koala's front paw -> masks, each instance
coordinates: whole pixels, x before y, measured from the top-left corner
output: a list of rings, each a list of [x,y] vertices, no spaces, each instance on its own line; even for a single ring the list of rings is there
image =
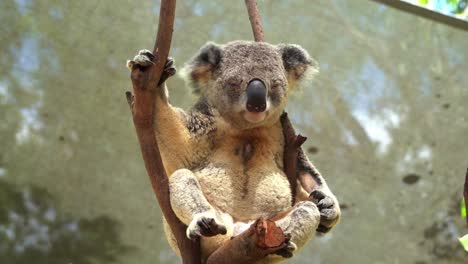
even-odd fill
[[[155,57],[152,53],[151,51],[144,49],[145,50],[140,50],[137,55],[132,59],[134,60],[127,60],[127,68],[128,68],[133,71],[133,70],[138,69],[142,71],[143,71],[154,64],[153,60]]]
[[[150,50],[143,49],[145,50],[140,50],[138,54],[131,60],[127,60],[127,67],[132,71],[136,69],[141,70],[139,71],[144,71],[154,64],[153,59],[154,61],[155,57]],[[171,76],[175,75],[176,71],[173,58],[168,57],[158,84],[158,86],[166,81]]]
[[[215,217],[207,214],[200,214],[195,216],[189,225],[186,231],[186,234],[189,239],[194,239],[201,236],[209,237],[214,236],[220,234],[225,235],[227,232],[226,227],[220,223],[220,221],[215,220]]]
[[[288,240],[288,241],[284,242],[286,243],[286,246],[283,248],[275,252],[274,254],[281,256],[284,258],[292,258],[294,254],[294,253],[297,249],[297,247],[295,243]]]
[[[318,232],[322,233],[326,233],[332,229],[338,222],[340,215],[340,211],[339,206],[332,197],[328,196],[323,192],[319,190],[315,190],[309,196],[310,200],[314,202],[317,206],[320,212],[320,223],[317,229]]]
[[[174,65],[174,59],[170,57],[168,57],[166,61],[165,68],[164,66],[163,72],[160,78],[158,85],[160,85],[165,82],[168,78],[176,74],[176,69]]]

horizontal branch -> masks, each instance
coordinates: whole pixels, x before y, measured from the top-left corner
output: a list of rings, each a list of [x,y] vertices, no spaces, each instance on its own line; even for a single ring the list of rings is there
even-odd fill
[[[451,16],[416,5],[404,1],[398,0],[372,0],[372,1],[381,3],[396,9],[412,14],[419,16],[444,24],[460,29],[464,30],[468,30],[468,21],[464,20]]]
[[[211,255],[207,260],[206,264],[217,264],[221,263],[226,264],[235,264],[239,263],[246,264],[253,264],[271,254],[285,248],[291,236],[284,234],[281,228],[277,227],[274,221],[261,218],[254,223],[247,230],[227,241]]]

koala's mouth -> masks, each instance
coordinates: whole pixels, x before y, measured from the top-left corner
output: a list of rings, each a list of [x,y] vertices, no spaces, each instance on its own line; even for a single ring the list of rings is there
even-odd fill
[[[244,119],[251,123],[259,123],[265,120],[266,116],[267,116],[267,112],[266,111],[262,112],[255,112],[245,111],[243,117],[244,115]]]

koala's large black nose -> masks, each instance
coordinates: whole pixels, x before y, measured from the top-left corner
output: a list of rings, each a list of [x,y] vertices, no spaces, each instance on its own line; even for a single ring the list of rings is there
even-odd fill
[[[247,110],[250,112],[261,112],[265,111],[266,107],[266,95],[267,93],[265,84],[260,80],[256,79],[252,79],[254,80],[250,81],[247,87]]]

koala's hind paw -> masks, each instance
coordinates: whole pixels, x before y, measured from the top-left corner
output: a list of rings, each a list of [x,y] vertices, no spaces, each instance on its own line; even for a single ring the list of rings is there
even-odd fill
[[[310,195],[310,200],[314,202],[317,206],[320,212],[320,223],[317,229],[318,232],[322,233],[326,233],[332,229],[338,222],[340,215],[339,208],[332,197],[328,196],[323,192],[318,190],[314,190]]]
[[[283,248],[275,252],[274,254],[281,256],[284,258],[292,258],[294,254],[294,253],[297,249],[296,243],[289,241],[286,242],[286,247]]]
[[[208,237],[215,236],[219,234],[226,235],[227,231],[225,226],[217,222],[214,217],[206,216],[202,214],[195,216],[189,225],[187,229],[186,234],[189,239],[194,239],[197,237],[203,236]]]

